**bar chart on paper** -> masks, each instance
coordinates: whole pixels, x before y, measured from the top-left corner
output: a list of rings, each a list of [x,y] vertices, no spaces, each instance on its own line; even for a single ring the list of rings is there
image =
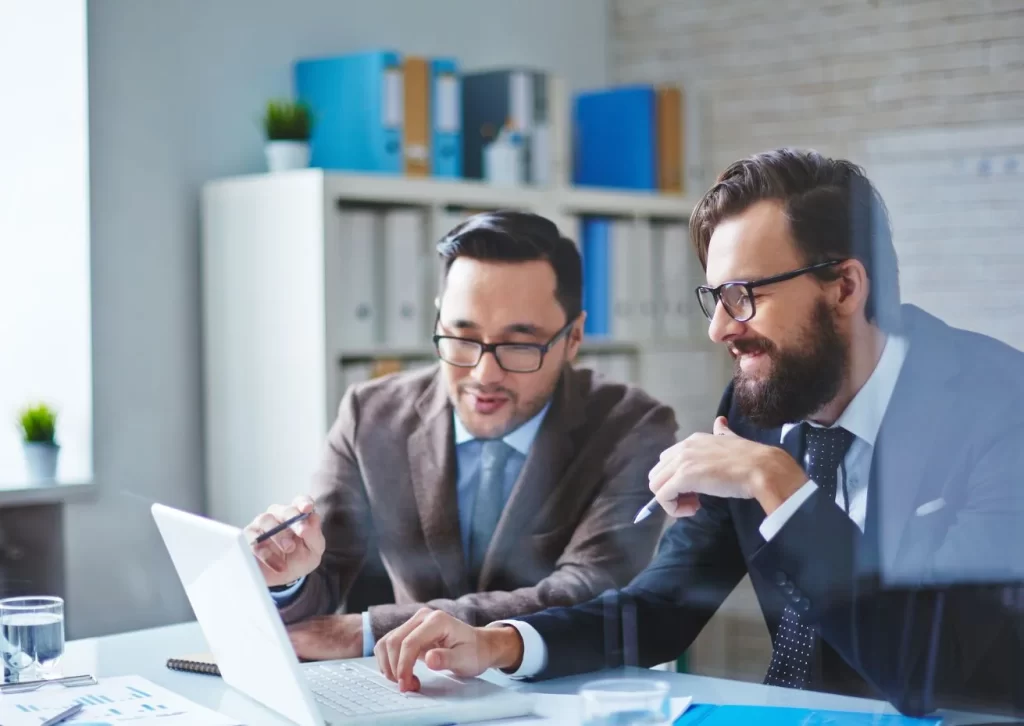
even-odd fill
[[[237,722],[185,699],[140,677],[129,676],[105,679],[97,685],[78,688],[46,688],[30,693],[6,695],[0,701],[0,723],[4,726],[37,726],[75,703],[80,703],[85,708],[71,722],[76,726],[116,726],[127,723],[143,726],[158,724],[162,726],[236,726]]]

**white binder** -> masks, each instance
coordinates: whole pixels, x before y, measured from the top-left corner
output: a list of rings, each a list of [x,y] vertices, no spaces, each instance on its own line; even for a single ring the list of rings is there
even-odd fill
[[[653,255],[653,233],[651,221],[645,219],[634,221],[632,225],[632,245],[633,251],[631,269],[631,292],[634,302],[634,335],[633,340],[650,341],[654,336],[655,303],[654,288],[654,279],[655,271]]]
[[[416,209],[397,208],[387,211],[384,216],[384,340],[389,346],[412,347],[425,343],[429,330],[429,323],[424,312],[425,290],[429,273],[426,245],[425,213]]]
[[[428,326],[433,324],[437,311],[434,301],[439,299],[443,287],[444,263],[436,249],[438,243],[451,231],[469,217],[472,213],[456,209],[438,208],[435,212],[428,245],[428,251],[426,291],[426,310],[428,319]],[[430,329],[429,336],[434,333]]]
[[[651,225],[647,220],[617,220],[611,226],[611,294],[613,299],[611,327],[611,337],[616,340],[639,341],[648,340],[653,337],[654,306],[653,293],[653,243]]]
[[[626,353],[609,353],[601,355],[600,370],[610,381],[621,383],[630,383],[634,380],[632,356]]]
[[[609,337],[614,340],[632,340],[634,332],[633,325],[634,315],[631,288],[632,284],[631,265],[631,222],[624,220],[616,220],[611,223],[609,233],[609,295],[611,299],[609,326]]]
[[[336,270],[341,278],[339,284],[328,287],[337,290],[338,315],[334,317],[338,326],[335,336],[338,345],[348,347],[372,347],[381,341],[381,314],[379,300],[379,275],[378,252],[381,235],[379,215],[370,209],[348,208],[339,211],[338,238],[331,241],[330,254],[337,255],[337,264],[328,267]]]
[[[599,370],[600,356],[595,354],[584,354],[582,355],[578,355],[575,361],[575,367],[589,369],[597,373]]]
[[[694,290],[700,279],[693,271],[699,266],[695,255],[688,242],[688,231],[684,224],[675,223],[659,225],[657,237],[658,285],[659,334],[673,340],[684,340],[700,333],[696,328],[701,316]]]
[[[373,368],[373,364],[368,361],[347,361],[342,367],[342,374],[343,382],[341,388],[342,391],[355,384],[367,381],[372,378]]]

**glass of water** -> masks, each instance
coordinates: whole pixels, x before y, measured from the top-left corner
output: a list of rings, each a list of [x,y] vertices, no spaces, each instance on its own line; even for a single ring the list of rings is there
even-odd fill
[[[622,678],[598,680],[586,683],[580,690],[583,726],[669,726],[671,722],[670,686],[664,681]]]
[[[17,597],[0,600],[0,655],[15,682],[59,677],[59,661],[64,651],[64,601],[58,597]]]

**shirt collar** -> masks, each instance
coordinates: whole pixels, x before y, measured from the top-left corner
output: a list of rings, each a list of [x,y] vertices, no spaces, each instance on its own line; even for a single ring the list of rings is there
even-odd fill
[[[887,407],[892,395],[909,347],[909,341],[905,338],[891,334],[886,340],[882,354],[872,374],[851,401],[834,425],[844,428],[873,448]],[[782,426],[781,438],[784,442],[786,435],[800,423],[787,423]],[[820,426],[812,422],[808,422],[813,426]]]
[[[524,456],[528,455],[533,442],[546,414],[550,407],[550,400],[540,412],[517,428],[505,435],[502,440],[509,446]],[[457,446],[477,439],[464,426],[457,414],[453,411],[455,442]]]

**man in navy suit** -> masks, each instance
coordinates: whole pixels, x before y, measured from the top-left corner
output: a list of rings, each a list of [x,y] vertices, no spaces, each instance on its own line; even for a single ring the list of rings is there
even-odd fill
[[[581,604],[475,629],[427,609],[383,639],[375,650],[383,672],[406,689],[418,687],[411,668],[416,659],[469,676],[496,666],[517,677],[546,678],[625,664],[649,666],[682,654],[742,577],[749,572],[773,640],[773,655],[765,683],[887,699],[904,713],[923,714],[942,706],[1021,709],[1024,647],[1020,584],[1024,579],[1024,354],[990,338],[953,328],[918,308],[900,304],[897,264],[883,202],[859,167],[813,153],[781,148],[730,165],[698,204],[691,219],[691,237],[708,279],[696,292],[713,340],[726,346],[736,362],[734,379],[724,394],[712,434],[695,434],[665,451],[649,477],[660,506],[679,520],[668,530],[652,563],[625,588]]]

